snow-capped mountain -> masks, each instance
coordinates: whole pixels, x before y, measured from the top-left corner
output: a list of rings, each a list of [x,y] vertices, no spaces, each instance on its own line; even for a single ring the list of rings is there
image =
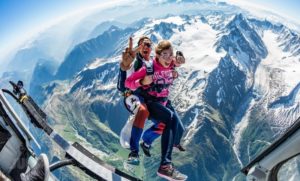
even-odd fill
[[[110,29],[99,36],[95,38],[82,43],[74,47],[74,48],[66,57],[64,61],[59,68],[56,75],[58,79],[70,79],[76,73],[83,69],[86,64],[97,57],[102,58],[111,56],[111,54],[115,53],[115,49],[118,45],[122,39],[121,38],[125,35],[129,35],[133,30],[130,28],[124,30],[119,28],[115,26],[111,26]],[[76,62],[76,64],[73,63]],[[121,52],[116,52],[119,53]]]
[[[239,175],[239,169],[248,162],[265,146],[284,131],[299,115],[299,82],[291,89],[283,93],[294,80],[283,80],[289,76],[296,77],[299,72],[295,69],[287,73],[280,65],[281,64],[292,67],[299,66],[298,58],[295,52],[297,44],[291,41],[291,45],[287,45],[283,38],[286,34],[287,27],[275,25],[271,26],[271,22],[249,19],[241,14],[231,15],[214,12],[208,15],[194,15],[168,16],[164,18],[148,19],[142,28],[131,30],[135,41],[142,35],[149,35],[155,43],[163,39],[168,39],[174,44],[175,48],[184,51],[187,62],[180,70],[181,76],[174,85],[171,98],[180,114],[187,129],[184,139],[185,144],[193,149],[182,155],[176,155],[179,159],[194,158],[180,164],[181,170],[187,172],[190,178],[194,180],[208,180],[212,179],[221,180],[243,179],[243,176]],[[119,133],[121,126],[127,119],[128,114],[124,111],[117,115],[112,114],[119,110],[125,111],[122,107],[122,99],[116,89],[116,80],[118,72],[118,64],[120,51],[126,47],[129,34],[126,30],[119,30],[119,44],[114,47],[115,53],[111,52],[92,62],[86,60],[86,67],[77,73],[72,73],[77,77],[71,81],[65,95],[72,95],[83,105],[89,105],[91,111],[95,113],[102,122],[107,124],[115,133]],[[146,178],[155,176],[151,171],[157,167],[157,163],[152,160],[144,164],[151,168],[146,173]],[[91,49],[97,45],[84,43],[87,49]],[[115,32],[115,29],[111,29],[99,36]],[[225,23],[217,25],[216,17]],[[286,56],[273,57],[275,52]],[[193,164],[197,165],[194,171],[190,171]],[[297,36],[296,32],[290,31],[290,35]],[[258,123],[267,127],[262,130]],[[282,72],[279,76],[275,76],[278,72]],[[269,93],[261,89],[268,89]],[[289,61],[285,63],[276,61]],[[272,65],[269,61],[275,61]],[[63,71],[69,71],[65,67]],[[272,128],[276,123],[276,129]]]
[[[43,85],[47,84],[53,80],[54,78],[54,74],[57,68],[56,66],[58,65],[52,60],[53,61],[49,60],[40,59],[36,65],[33,72],[32,79],[30,83],[30,88],[29,93],[36,101],[39,104],[43,103],[46,94],[43,90]]]
[[[187,63],[178,69],[180,76],[175,82],[172,88],[170,97],[186,128],[186,132],[182,141],[187,148],[185,153],[175,153],[173,158],[175,164],[180,170],[188,175],[190,180],[246,180],[239,171],[262,150],[282,134],[300,115],[300,47],[299,33],[280,23],[254,17],[234,6],[223,3],[180,1],[173,3],[164,1],[157,8],[167,8],[178,6],[195,7],[181,12],[175,8],[168,15],[153,17],[141,17],[126,27],[118,27],[118,23],[114,23],[103,31],[94,29],[92,38],[78,44],[68,52],[52,80],[44,80],[45,85],[35,90],[37,94],[46,95],[44,103],[46,111],[54,120],[53,126],[65,136],[72,140],[79,139],[85,142],[89,146],[101,152],[103,157],[112,159],[117,165],[121,159],[118,154],[121,150],[118,144],[118,136],[129,115],[124,107],[122,97],[116,89],[120,55],[127,45],[129,36],[133,36],[135,45],[140,35],[147,35],[156,43],[163,39],[171,40],[175,50],[183,51]],[[159,141],[156,141],[153,151],[153,157],[144,159],[145,176],[143,180],[152,180],[157,179],[156,172],[159,162]],[[37,80],[43,69],[42,65],[37,67],[32,80]],[[53,75],[53,71],[46,68],[45,74]],[[102,33],[95,37],[95,32]],[[135,13],[129,13],[131,17]]]

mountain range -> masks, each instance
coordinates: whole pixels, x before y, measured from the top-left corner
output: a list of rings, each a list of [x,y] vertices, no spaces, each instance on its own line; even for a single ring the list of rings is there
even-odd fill
[[[129,115],[123,104],[123,98],[116,88],[120,56],[128,44],[128,38],[132,36],[135,44],[141,35],[148,35],[155,44],[164,39],[171,41],[175,49],[183,52],[186,59],[186,64],[177,69],[180,75],[172,87],[170,98],[179,114],[186,128],[182,142],[187,149],[186,153],[175,153],[173,157],[175,164],[179,170],[188,175],[190,180],[245,180],[245,176],[240,173],[240,169],[244,166],[281,135],[300,115],[300,83],[298,78],[300,74],[300,36],[298,32],[281,23],[249,15],[246,11],[226,3],[215,3],[208,1],[192,1],[170,2],[165,1],[157,8],[168,9],[173,6],[194,6],[194,8],[182,11],[172,10],[168,15],[153,17],[141,17],[130,23],[119,21],[100,22],[95,28],[90,30],[86,38],[69,49],[60,63],[55,62],[51,57],[44,58],[44,54],[36,51],[37,47],[31,47],[29,53],[24,54],[24,50],[20,50],[11,64],[19,64],[18,60],[26,59],[32,56],[39,57],[38,61],[28,64],[28,69],[32,69],[30,74],[30,93],[45,109],[47,113],[51,118],[53,127],[71,141],[79,140],[100,157],[117,166],[122,167],[122,163],[124,151],[118,143],[118,136]],[[159,165],[160,153],[160,141],[156,140],[152,151],[154,156],[150,158],[143,158],[143,180],[157,180],[156,171]],[[2,80],[14,77],[15,70],[4,74]],[[300,173],[295,172],[283,176],[289,178]],[[295,161],[289,167],[299,166],[299,162]],[[61,175],[62,180],[68,179]]]

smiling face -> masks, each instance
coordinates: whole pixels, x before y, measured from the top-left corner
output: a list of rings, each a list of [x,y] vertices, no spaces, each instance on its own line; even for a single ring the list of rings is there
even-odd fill
[[[162,40],[157,46],[155,50],[156,54],[156,56],[160,64],[165,67],[169,67],[171,63],[174,58],[173,54],[173,50],[172,46],[170,42],[166,40]]]
[[[150,39],[144,38],[146,39],[141,40],[141,42],[139,42],[140,50],[141,51],[139,51],[142,56],[145,60],[149,60],[150,58],[150,56],[152,48],[152,43]]]
[[[169,67],[174,57],[173,54],[173,50],[171,46],[170,48],[162,51],[160,55],[158,55],[158,57],[160,64],[167,68],[168,67]]]

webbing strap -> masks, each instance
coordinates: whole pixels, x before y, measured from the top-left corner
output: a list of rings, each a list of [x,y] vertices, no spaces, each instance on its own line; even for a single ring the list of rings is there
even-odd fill
[[[149,75],[153,75],[154,74],[153,61],[151,60],[147,61],[144,62],[144,63],[146,67],[146,74]]]

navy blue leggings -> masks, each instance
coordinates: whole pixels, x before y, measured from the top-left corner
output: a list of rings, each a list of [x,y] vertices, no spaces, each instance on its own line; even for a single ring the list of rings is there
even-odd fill
[[[176,118],[177,126],[176,133],[174,139],[174,145],[179,145],[182,137],[185,130],[184,126],[177,112],[173,107],[174,106],[172,106],[170,101],[168,101],[168,105],[167,103],[166,107],[173,111],[174,116],[173,120],[175,120]]]
[[[161,142],[161,165],[165,165],[173,163],[172,162],[172,154],[174,142],[174,135],[176,135],[176,131],[178,126],[179,121],[175,115],[176,113],[170,109],[158,102],[156,102],[146,101],[147,106],[150,113],[150,117],[155,119],[156,120],[161,120],[166,125],[162,135]]]
[[[143,134],[143,141],[148,145],[152,145],[152,144],[158,137],[162,135],[163,131],[162,127],[161,129],[161,124],[158,124],[159,122],[152,118],[148,118],[151,119],[153,123],[154,121],[154,125],[147,129]],[[173,106],[172,107],[171,101],[168,100],[168,102],[166,106],[168,108],[172,111],[173,111],[175,117],[173,118],[178,120],[178,124],[176,134],[174,140],[174,145],[179,145],[183,134],[185,130],[184,126],[183,126],[182,122]]]

